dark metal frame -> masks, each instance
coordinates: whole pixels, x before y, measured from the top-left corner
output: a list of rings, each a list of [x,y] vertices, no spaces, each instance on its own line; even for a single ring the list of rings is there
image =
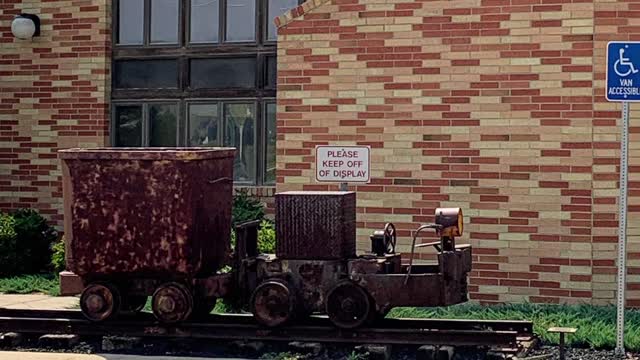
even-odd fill
[[[176,59],[178,63],[178,88],[146,89],[119,89],[115,87],[115,67],[112,66],[112,106],[137,104],[143,106],[143,144],[149,144],[149,128],[147,111],[148,103],[178,103],[177,146],[184,146],[188,145],[188,105],[192,103],[206,103],[251,102],[256,105],[256,145],[257,149],[256,180],[252,185],[273,185],[273,183],[265,183],[266,147],[266,105],[275,101],[276,89],[268,86],[267,57],[276,56],[276,41],[267,41],[268,29],[266,15],[268,11],[268,0],[256,0],[255,42],[226,42],[226,12],[227,0],[219,0],[219,37],[217,43],[189,43],[191,0],[179,0],[178,37],[178,44],[150,44],[151,14],[151,0],[144,0],[144,25],[143,44],[135,45],[118,45],[119,17],[118,11],[120,0],[113,0],[112,65],[117,61],[128,60]],[[192,89],[189,85],[191,59],[224,58],[235,58],[238,57],[256,57],[256,82],[254,88]],[[115,146],[115,121],[112,121],[111,144]],[[111,117],[115,120],[115,111]]]

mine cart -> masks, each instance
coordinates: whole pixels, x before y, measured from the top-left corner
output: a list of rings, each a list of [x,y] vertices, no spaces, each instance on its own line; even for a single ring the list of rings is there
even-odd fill
[[[154,314],[161,320],[171,322],[184,320],[193,312],[209,312],[229,278],[215,275],[230,255],[230,239],[234,148],[97,148],[93,149],[70,149],[60,151],[63,176],[65,249],[68,272],[61,274],[61,289],[63,294],[73,294],[82,291],[80,302],[82,313],[91,320],[98,321],[111,317],[120,310],[129,311],[140,310],[151,295]]]
[[[258,255],[256,251],[256,231],[249,232],[248,227],[239,228],[237,259],[239,271],[235,280],[245,292],[243,296],[250,299],[249,306],[258,322],[269,327],[278,326],[314,313],[325,313],[336,326],[349,329],[358,327],[382,317],[393,307],[406,306],[447,306],[467,301],[467,275],[471,268],[471,246],[455,244],[455,237],[460,236],[463,228],[462,211],[458,208],[436,209],[435,223],[422,226],[414,232],[412,251],[408,258],[396,252],[396,227],[389,222],[383,229],[371,235],[371,251],[361,255],[356,255],[355,192],[323,192],[301,191],[276,194],[276,225],[277,239],[276,254]],[[414,248],[433,246],[437,253],[437,261],[429,264],[413,264]],[[434,242],[414,244],[424,229],[435,229],[440,239]]]

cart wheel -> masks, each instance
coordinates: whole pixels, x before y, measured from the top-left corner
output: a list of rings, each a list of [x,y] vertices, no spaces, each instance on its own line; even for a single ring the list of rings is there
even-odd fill
[[[119,292],[114,285],[107,283],[90,283],[82,292],[80,300],[81,311],[86,318],[91,321],[97,322],[106,320],[115,316],[118,312],[120,310],[121,300]]]
[[[123,303],[123,307],[122,305],[123,310],[132,313],[137,313],[141,311],[146,304],[147,300],[147,296],[135,295],[124,296]]]
[[[286,283],[278,280],[267,280],[258,286],[253,293],[250,301],[252,313],[257,321],[262,324],[269,327],[275,327],[283,324],[292,319],[295,311],[295,303],[293,295]]]
[[[194,307],[191,318],[202,316],[206,316],[210,314],[216,306],[217,298],[205,298],[199,297],[194,299]]]
[[[332,322],[338,327],[346,329],[351,329],[356,328],[362,325],[373,317],[373,307],[369,296],[363,288],[348,281],[344,281],[339,283],[328,292],[326,299],[326,312]]]
[[[176,323],[186,320],[190,315],[193,309],[193,298],[188,288],[180,283],[171,282],[164,284],[157,288],[152,297],[152,310],[156,318],[163,323]]]

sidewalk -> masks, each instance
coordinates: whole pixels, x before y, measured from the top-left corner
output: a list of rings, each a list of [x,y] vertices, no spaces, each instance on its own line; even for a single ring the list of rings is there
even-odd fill
[[[16,294],[0,294],[0,308],[17,309],[31,309],[54,310],[60,310],[78,308],[78,297],[52,297],[47,295],[39,294],[22,295]],[[4,359],[2,356],[0,359]]]
[[[5,360],[171,360],[173,359],[188,360],[244,360],[245,359],[218,358],[203,358],[164,356],[153,356],[121,355],[113,354],[91,355],[63,353],[43,353],[21,352],[0,352],[0,359]]]

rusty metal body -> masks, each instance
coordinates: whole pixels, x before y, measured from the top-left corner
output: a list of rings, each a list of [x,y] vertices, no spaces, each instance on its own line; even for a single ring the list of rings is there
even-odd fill
[[[260,256],[254,264],[256,270],[246,271],[257,274],[253,284],[257,284],[272,279],[285,279],[296,292],[298,303],[297,311],[302,314],[324,313],[328,293],[335,284],[344,279],[348,279],[366,290],[373,300],[376,314],[385,315],[392,307],[411,306],[437,307],[457,304],[467,301],[467,274],[471,268],[471,247],[460,247],[454,251],[438,253],[438,263],[425,265],[414,265],[409,281],[405,284],[407,267],[401,264],[402,254],[384,257],[363,257],[354,259],[332,260],[322,260],[282,259],[272,256]]]
[[[290,259],[303,259],[332,260],[356,257],[356,192],[337,191],[333,192],[292,191],[276,194],[276,236],[278,240],[276,246],[276,254],[279,258]]]
[[[433,228],[441,236],[440,241],[420,245],[433,245],[437,251],[437,261],[431,264],[415,265],[403,265],[403,255],[395,252],[395,227],[391,224],[386,224],[384,232],[374,232],[371,253],[359,256],[345,256],[341,258],[328,260],[317,253],[321,248],[305,243],[311,240],[326,246],[323,251],[336,254],[330,247],[333,243],[322,236],[315,238],[311,235],[297,235],[312,232],[326,214],[322,211],[308,211],[310,207],[303,204],[307,201],[316,202],[317,193],[305,198],[303,194],[295,193],[297,209],[307,209],[297,215],[305,217],[304,221],[294,222],[295,226],[283,226],[278,234],[278,240],[291,242],[283,256],[255,254],[257,231],[253,230],[248,237],[250,226],[238,230],[238,248],[242,252],[236,284],[248,294],[274,281],[278,281],[279,294],[271,298],[274,304],[280,304],[271,308],[265,304],[269,302],[269,296],[261,293],[260,304],[252,310],[257,319],[264,318],[263,324],[275,327],[277,322],[267,315],[280,310],[285,306],[290,313],[278,318],[281,322],[313,313],[328,313],[331,318],[334,311],[336,325],[346,328],[360,327],[372,318],[383,316],[393,307],[408,306],[423,306],[432,307],[453,305],[467,301],[467,275],[471,268],[472,259],[470,245],[456,245],[454,237],[462,234],[462,213],[460,209],[437,209],[436,214],[436,224],[422,226],[421,228]],[[339,210],[325,205],[318,208],[335,213]],[[286,305],[282,303],[283,294],[286,294]],[[368,309],[357,314],[354,309]],[[356,321],[344,320],[350,318],[356,316]],[[330,232],[326,230],[319,233],[324,235]],[[301,258],[306,250],[306,258]],[[248,252],[242,249],[255,249]],[[388,252],[380,255],[380,251]]]
[[[229,241],[231,218],[233,149],[224,148],[216,149],[195,148],[189,149],[139,149],[105,148],[101,149],[72,149],[60,151],[62,161],[67,269],[82,277],[94,277],[119,275],[150,277],[194,277],[212,274],[221,267],[230,252]]]

